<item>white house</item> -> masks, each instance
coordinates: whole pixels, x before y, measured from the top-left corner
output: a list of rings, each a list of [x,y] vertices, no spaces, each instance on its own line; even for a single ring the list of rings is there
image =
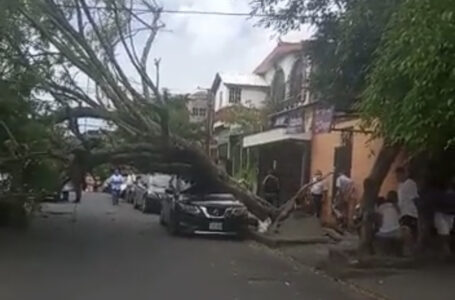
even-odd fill
[[[269,169],[274,168],[279,176],[282,189],[281,199],[286,199],[290,197],[298,190],[302,183],[308,181],[309,171],[309,164],[312,134],[311,130],[313,115],[314,104],[311,100],[310,92],[308,88],[310,65],[308,57],[305,53],[305,49],[311,42],[304,41],[297,43],[291,43],[279,42],[275,48],[259,65],[253,72],[257,75],[263,77],[270,87],[268,99],[272,105],[273,111],[268,118],[268,126],[264,131],[242,137],[242,146],[249,153],[254,153],[258,170],[258,183],[262,181]]]
[[[263,106],[267,96],[269,85],[262,76],[254,74],[239,74],[217,73],[212,86],[212,92],[214,95],[214,109],[216,113],[223,108],[235,105],[240,105],[251,108],[259,108]]]

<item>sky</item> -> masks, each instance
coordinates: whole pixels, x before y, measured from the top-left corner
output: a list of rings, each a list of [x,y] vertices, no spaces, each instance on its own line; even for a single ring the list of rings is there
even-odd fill
[[[256,20],[245,17],[165,14],[162,18],[166,26],[165,31],[160,33],[153,47],[150,59],[150,68],[153,69],[153,58],[161,58],[161,87],[165,87],[176,93],[186,93],[194,91],[199,87],[209,88],[217,72],[247,73],[252,71],[276,45],[278,37],[274,31],[255,26]],[[249,0],[160,0],[165,9],[214,11],[229,12],[250,12]],[[293,32],[281,38],[285,41],[298,41],[308,37],[308,34],[301,32]],[[143,38],[137,41],[139,45],[144,42]]]
[[[297,42],[310,36],[308,29],[300,32],[292,32],[280,38],[275,31],[256,26],[258,19],[250,19],[246,17],[200,15],[162,14],[162,20],[167,27],[158,35],[153,45],[149,59],[148,68],[151,78],[155,78],[154,69],[154,58],[160,58],[160,87],[169,89],[173,93],[179,93],[183,94],[195,92],[200,88],[210,88],[217,72],[242,73],[251,73],[272,50],[276,45],[279,37],[282,41]],[[182,11],[189,10],[227,12],[250,12],[249,0],[158,0],[165,9]],[[139,79],[125,52],[122,50],[117,53],[119,61],[128,76],[135,82],[139,82]],[[100,128],[100,121],[91,119],[79,120],[83,130]],[[141,50],[147,37],[147,33],[136,35],[134,42],[136,49]],[[79,80],[82,87],[87,89],[90,94],[94,92],[93,84],[88,85],[84,76]]]

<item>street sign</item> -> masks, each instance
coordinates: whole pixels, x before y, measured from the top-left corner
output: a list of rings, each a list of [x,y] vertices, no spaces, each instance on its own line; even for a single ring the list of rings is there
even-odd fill
[[[314,115],[313,133],[317,134],[326,133],[330,132],[330,131],[332,124],[334,113],[334,107],[332,106],[330,107],[320,107],[315,110]]]

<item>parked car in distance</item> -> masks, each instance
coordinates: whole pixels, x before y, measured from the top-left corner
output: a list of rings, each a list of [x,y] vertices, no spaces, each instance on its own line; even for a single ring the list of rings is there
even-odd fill
[[[163,199],[160,217],[160,223],[165,226],[171,234],[187,233],[194,234],[229,235],[243,236],[246,231],[248,224],[248,212],[245,206],[231,194],[207,191],[174,193],[168,190],[171,195]]]
[[[141,181],[140,179],[137,184],[136,184],[133,203],[134,203],[134,207],[139,209],[145,213],[152,213],[159,214],[161,210],[161,203],[164,197],[167,197],[166,191],[169,187],[171,177],[170,175],[160,174],[156,174],[143,176]]]

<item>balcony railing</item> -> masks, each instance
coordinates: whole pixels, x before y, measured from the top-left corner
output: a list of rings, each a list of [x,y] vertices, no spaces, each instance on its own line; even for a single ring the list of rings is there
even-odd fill
[[[290,109],[282,111],[282,112],[271,115],[269,119],[268,129],[281,128],[286,128],[293,132],[304,132],[305,130],[304,119],[305,121],[305,116],[303,108],[298,108],[297,105],[294,109]]]

